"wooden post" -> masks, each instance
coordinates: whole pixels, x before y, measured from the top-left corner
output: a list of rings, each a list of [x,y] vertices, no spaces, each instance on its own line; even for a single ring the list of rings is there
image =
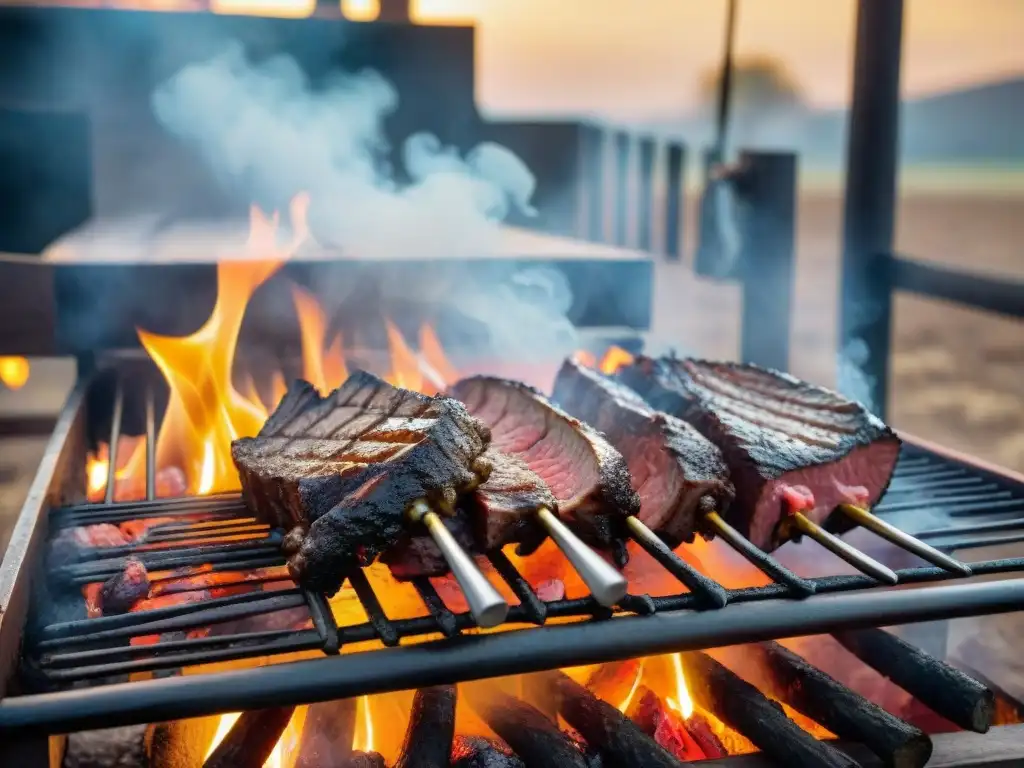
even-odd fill
[[[742,171],[735,181],[736,191],[742,201],[740,266],[742,282],[741,361],[788,371],[794,273],[797,159],[793,153],[743,152],[740,163]]]
[[[686,151],[684,146],[677,142],[670,142],[666,149],[666,215],[664,233],[664,254],[670,260],[677,260],[681,257],[682,249],[681,241],[683,230],[686,175]]]
[[[628,245],[629,236],[630,200],[631,135],[626,130],[615,133],[614,144],[614,160],[615,174],[614,188],[615,194],[614,215],[614,244],[621,246]]]
[[[652,247],[652,243],[654,180],[654,169],[657,144],[654,137],[645,136],[640,138],[638,145],[639,163],[638,218],[638,247],[648,253]]]
[[[839,357],[839,390],[864,402],[884,419],[886,408],[891,335],[892,285],[890,263],[893,247],[897,188],[899,96],[903,11],[903,0],[859,0],[858,7],[852,102],[850,111],[845,190],[838,349]]]

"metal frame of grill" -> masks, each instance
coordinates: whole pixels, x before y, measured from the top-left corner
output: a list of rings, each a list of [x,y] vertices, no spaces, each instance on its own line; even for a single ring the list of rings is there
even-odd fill
[[[495,570],[517,597],[503,632],[477,633],[469,613],[452,613],[427,578],[414,581],[426,613],[416,618],[392,620],[362,570],[351,573],[350,583],[369,620],[352,626],[338,626],[324,595],[297,588],[240,594],[139,612],[47,625],[24,642],[22,678],[44,692],[0,698],[0,733],[39,734],[167,720],[264,706],[294,704],[642,656],[854,628],[1015,611],[1024,603],[1024,578],[971,583],[933,566],[898,570],[901,585],[918,585],[916,589],[884,588],[860,574],[804,579],[745,541],[732,543],[774,580],[772,585],[729,590],[702,574],[657,540],[636,540],[680,585],[680,593],[664,597],[630,594],[611,612],[590,597],[544,602],[503,553],[489,556]],[[6,678],[13,669],[28,605],[29,584],[46,540],[59,528],[83,524],[209,513],[219,534],[253,527],[237,493],[195,498],[155,499],[155,439],[157,422],[151,386],[145,386],[146,501],[114,503],[112,468],[103,504],[65,504],[64,499],[81,498],[87,396],[97,377],[80,382],[65,407],[19,522],[0,576],[0,596],[10,608],[0,619],[0,645]],[[1002,543],[1024,539],[1024,478],[1008,476],[908,441],[880,513],[894,520],[928,508],[946,520],[983,520],[992,536],[963,538],[952,524],[945,536],[924,532],[945,549]],[[64,590],[114,573],[130,554],[159,569],[203,564],[224,572],[284,564],[277,531],[261,530],[258,539],[241,543],[194,545],[195,535],[214,535],[185,523],[152,530],[167,549],[114,548],[44,575]],[[131,647],[129,637],[195,628],[301,606],[308,610],[314,628],[257,631]],[[320,652],[324,657],[222,672],[168,676],[168,670],[298,652]],[[114,391],[108,443],[116,452],[124,415],[125,386],[119,375]],[[1023,557],[971,564],[976,576],[1024,572]],[[382,648],[341,654],[346,645],[377,640]],[[154,672],[154,679],[118,683],[128,674]]]

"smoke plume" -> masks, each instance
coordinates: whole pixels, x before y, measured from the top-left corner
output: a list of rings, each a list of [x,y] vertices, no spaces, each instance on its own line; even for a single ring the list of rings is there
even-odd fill
[[[462,157],[456,149],[444,146],[435,135],[421,133],[408,137],[399,153],[406,182],[399,182],[383,123],[397,107],[399,96],[387,80],[372,70],[339,74],[315,88],[295,61],[282,55],[257,64],[246,59],[241,46],[233,46],[214,59],[189,66],[161,85],[152,96],[153,111],[166,130],[194,147],[226,185],[243,188],[257,200],[285,201],[299,191],[309,192],[313,205],[311,224],[318,238],[343,252],[378,259],[410,257],[445,258],[484,254],[497,248],[498,224],[513,206],[530,215],[535,179],[522,161],[510,151],[496,144],[482,143]]]

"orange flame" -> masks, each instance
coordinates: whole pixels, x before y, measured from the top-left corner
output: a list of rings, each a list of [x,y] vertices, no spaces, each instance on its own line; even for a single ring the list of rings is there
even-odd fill
[[[30,375],[30,365],[27,359],[23,357],[11,356],[0,356],[0,382],[9,389],[13,390],[17,390],[21,388],[28,382]]]
[[[341,384],[348,376],[344,360],[341,334],[336,335],[325,352],[325,341],[327,333],[327,317],[314,296],[305,290],[296,286],[291,289],[299,320],[303,361],[303,376],[324,395]]]
[[[354,751],[370,752],[374,751],[374,729],[370,698],[365,695],[360,698],[358,707],[360,715],[356,731],[353,738],[353,743],[352,747]]]
[[[614,345],[608,348],[602,357],[598,366],[601,372],[607,374],[613,374],[623,367],[632,363],[635,357],[626,350],[618,346]]]
[[[300,196],[292,204],[292,215],[295,237],[292,243],[283,247],[277,244],[277,214],[269,219],[255,207],[251,210],[250,235],[245,255],[253,260],[229,260],[217,264],[218,292],[216,304],[208,320],[196,333],[183,338],[161,336],[138,329],[140,341],[163,374],[170,388],[170,397],[157,442],[157,461],[160,466],[177,466],[185,472],[191,493],[200,494],[236,490],[240,484],[230,456],[230,442],[238,437],[255,435],[267,417],[267,408],[238,392],[231,383],[238,336],[248,301],[257,288],[273,275],[307,236],[305,215],[309,201]]]
[[[684,719],[688,719],[694,712],[694,705],[689,693],[682,664],[681,653],[674,653],[671,657],[676,692],[674,697],[669,697],[665,700],[667,705],[682,715]]]

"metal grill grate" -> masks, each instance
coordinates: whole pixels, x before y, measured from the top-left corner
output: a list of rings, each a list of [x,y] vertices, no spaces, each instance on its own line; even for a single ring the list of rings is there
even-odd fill
[[[349,582],[368,620],[339,627],[324,595],[287,583],[269,591],[257,590],[117,615],[51,624],[34,633],[24,652],[32,677],[51,691],[0,700],[0,729],[71,730],[133,722],[149,722],[264,706],[298,703],[652,654],[861,627],[1015,610],[1024,602],[1024,579],[939,585],[910,591],[883,587],[866,575],[850,575],[803,579],[742,538],[723,539],[773,580],[768,586],[728,589],[690,565],[654,536],[635,540],[681,586],[678,593],[661,597],[631,593],[612,611],[590,597],[545,602],[502,552],[488,556],[494,570],[517,598],[503,631],[478,635],[470,613],[453,613],[427,577],[412,581],[425,612],[414,618],[393,619],[361,569],[350,573]],[[93,550],[87,559],[48,572],[49,582],[64,593],[119,573],[129,555],[142,560],[150,572],[200,566],[225,578],[217,587],[280,583],[284,572],[251,574],[253,569],[279,569],[285,562],[279,548],[281,533],[253,520],[237,494],[156,500],[155,423],[152,392],[145,391],[146,501],[114,503],[115,472],[109,471],[105,502],[57,508],[50,513],[50,535],[73,526],[162,518],[182,518],[155,525],[139,543]],[[895,522],[926,507],[932,521],[984,514],[1002,515],[1001,525],[1024,527],[1024,486],[908,445],[897,468],[891,490],[877,510]],[[274,628],[188,637],[190,632],[286,610],[305,610],[308,629]],[[312,651],[315,658],[251,669],[176,676],[175,671],[204,664],[270,657]],[[898,570],[901,585],[964,579],[938,567]],[[976,576],[1024,572],[1024,557],[971,564]],[[116,466],[124,400],[120,387],[115,392],[109,438],[111,467]],[[346,653],[346,646],[375,639],[383,648]],[[132,673],[155,673],[156,679],[124,682]],[[159,635],[155,643],[133,646],[131,639]],[[222,541],[228,536],[245,535],[245,541]]]

